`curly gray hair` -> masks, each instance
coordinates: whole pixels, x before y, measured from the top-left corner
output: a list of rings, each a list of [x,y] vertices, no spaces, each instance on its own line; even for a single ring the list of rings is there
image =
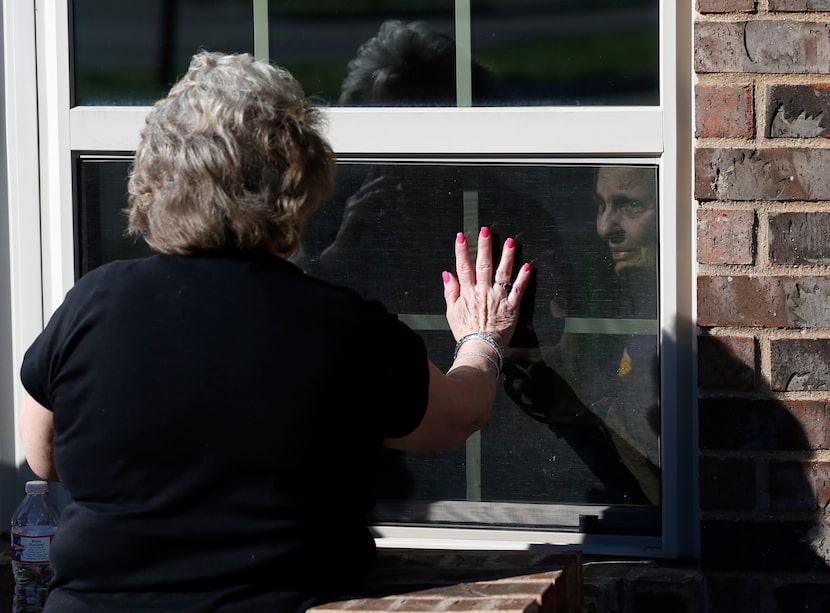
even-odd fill
[[[167,97],[157,102],[146,119],[128,181],[129,233],[140,235],[158,252],[184,255],[227,248],[258,250],[272,247],[281,253],[291,253],[297,248],[305,221],[333,190],[334,154],[321,133],[322,115],[305,96],[301,87],[289,72],[244,54],[199,53],[192,57],[188,72],[172,87]]]

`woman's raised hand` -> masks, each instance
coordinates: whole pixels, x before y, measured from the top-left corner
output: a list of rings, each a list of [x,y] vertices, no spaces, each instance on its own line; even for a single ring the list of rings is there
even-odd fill
[[[446,316],[456,342],[452,365],[444,374],[430,361],[429,398],[426,414],[417,429],[408,436],[396,439],[386,439],[385,444],[392,448],[406,450],[435,450],[452,448],[464,443],[470,435],[485,426],[492,410],[504,362],[504,347],[511,339],[517,323],[520,304],[532,273],[529,264],[522,265],[515,280],[510,280],[517,249],[513,239],[506,239],[498,267],[494,270],[492,259],[492,237],[486,226],[478,235],[476,263],[473,267],[469,246],[462,232],[457,235],[455,245],[456,275],[443,271],[444,295],[447,306]]]
[[[509,237],[505,242],[500,261],[494,272],[492,258],[492,236],[487,227],[482,227],[478,237],[476,264],[473,266],[467,242],[463,233],[458,233],[455,243],[456,271],[457,277],[448,272],[443,273],[445,299],[447,306],[446,316],[451,330],[457,341],[469,334],[482,332],[494,338],[503,346],[508,344],[516,327],[520,303],[531,275],[530,264],[522,265],[515,280],[511,280],[516,248],[514,240]]]

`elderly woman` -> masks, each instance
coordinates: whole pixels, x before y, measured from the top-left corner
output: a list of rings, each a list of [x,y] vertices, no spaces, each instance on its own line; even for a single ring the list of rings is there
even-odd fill
[[[511,338],[531,267],[524,265],[510,286],[515,247],[509,238],[496,268],[491,260],[491,236],[485,227],[477,238],[478,257],[473,267],[463,233],[454,238],[456,274],[442,273],[448,323],[458,343],[452,367],[445,374],[428,360],[422,339],[382,307],[348,290],[308,277],[287,259],[298,246],[304,223],[332,187],[334,154],[320,132],[320,116],[289,73],[246,56],[202,53],[194,57],[188,72],[148,115],[129,181],[129,225],[158,253],[148,258],[106,264],[80,279],[25,356],[21,377],[27,393],[19,423],[28,463],[39,477],[61,480],[71,496],[50,552],[55,574],[46,611],[302,611],[330,591],[349,586],[364,576],[373,561],[374,545],[365,519],[373,503],[375,458],[383,445],[403,450],[435,450],[458,445],[486,422],[494,399],[504,346]]]

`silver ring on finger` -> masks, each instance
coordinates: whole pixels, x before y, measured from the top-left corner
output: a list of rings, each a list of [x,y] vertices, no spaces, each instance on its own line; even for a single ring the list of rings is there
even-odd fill
[[[501,285],[504,291],[508,293],[510,292],[512,288],[512,284],[508,282],[501,284]]]

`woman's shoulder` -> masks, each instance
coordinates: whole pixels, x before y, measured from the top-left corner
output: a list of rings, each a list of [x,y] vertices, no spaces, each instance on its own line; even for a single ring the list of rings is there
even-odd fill
[[[133,259],[115,260],[105,263],[87,272],[77,279],[67,295],[82,294],[109,289],[127,281],[137,275],[153,275],[157,273],[161,264],[161,256],[156,255]]]
[[[106,277],[122,274],[129,270],[146,270],[158,267],[165,256],[155,254],[150,256],[128,259],[118,259],[106,262],[90,270],[81,276],[75,284],[94,282]]]

